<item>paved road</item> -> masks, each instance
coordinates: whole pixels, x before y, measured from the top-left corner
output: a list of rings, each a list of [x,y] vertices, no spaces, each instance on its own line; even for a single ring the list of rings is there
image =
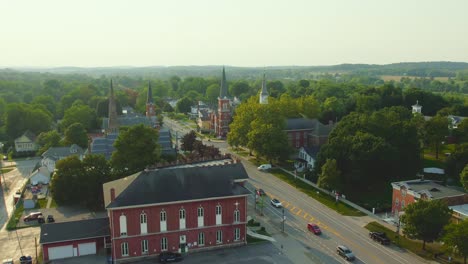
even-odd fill
[[[23,229],[16,231],[6,231],[6,224],[13,211],[13,196],[16,190],[22,187],[27,181],[30,176],[32,170],[38,161],[40,159],[34,158],[11,162],[4,163],[3,166],[17,166],[14,170],[4,174],[5,182],[2,178],[2,187],[0,191],[0,260],[6,258],[13,258],[16,262],[21,255],[29,255],[35,257],[36,251],[35,242],[35,238],[37,239],[37,243],[39,243],[39,235],[40,231],[39,227],[34,227]]]
[[[285,232],[288,237],[283,243],[293,242],[301,244],[305,250],[300,251],[311,263],[348,263],[336,255],[336,246],[341,244],[349,247],[355,254],[357,258],[355,263],[398,264],[429,263],[426,260],[393,246],[382,246],[368,238],[368,231],[362,227],[371,220],[367,217],[353,217],[343,216],[339,214],[297,190],[292,186],[267,173],[258,171],[255,165],[243,160],[244,165],[250,177],[250,189],[257,188],[263,188],[270,197],[279,199],[285,206],[286,223]],[[280,231],[282,215],[282,210],[269,206],[269,199],[266,199],[263,220],[272,227]],[[165,118],[165,123],[173,130],[178,131],[179,137],[190,131],[188,127]],[[307,231],[306,226],[310,222],[318,224],[324,233],[320,236],[316,236]],[[204,141],[205,144],[217,146],[224,153],[229,152],[226,142],[210,142]],[[293,255],[287,256],[292,259],[298,257]],[[277,242],[275,246],[281,246]],[[301,260],[296,263],[304,262]]]

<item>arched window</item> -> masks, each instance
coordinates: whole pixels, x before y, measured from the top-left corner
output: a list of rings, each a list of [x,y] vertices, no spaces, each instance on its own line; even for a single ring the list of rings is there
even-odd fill
[[[237,208],[234,212],[234,222],[240,222],[240,212]]]
[[[204,211],[203,207],[199,207],[197,210],[198,227],[203,227],[204,225]]]
[[[167,215],[166,211],[162,210],[160,213],[160,231],[163,232],[167,231]]]
[[[217,205],[215,210],[216,218],[216,225],[221,225],[222,223],[222,209],[221,205]]]
[[[186,227],[186,213],[185,208],[184,210],[183,208],[179,210],[179,229],[185,229]]]

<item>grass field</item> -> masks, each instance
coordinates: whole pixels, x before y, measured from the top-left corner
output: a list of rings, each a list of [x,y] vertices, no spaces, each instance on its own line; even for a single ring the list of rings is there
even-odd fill
[[[399,75],[395,76],[389,75],[384,75],[380,76],[382,80],[387,81],[396,81],[398,82],[402,80],[400,79],[404,77],[412,79],[421,78],[425,78],[429,79],[429,77],[425,77],[411,76],[403,76]],[[434,77],[434,79],[440,81],[444,81],[444,82],[448,81],[448,77]]]

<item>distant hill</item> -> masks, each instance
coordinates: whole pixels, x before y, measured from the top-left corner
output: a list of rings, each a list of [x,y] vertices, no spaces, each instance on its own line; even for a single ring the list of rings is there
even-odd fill
[[[226,66],[226,72],[230,79],[257,79],[265,71],[270,78],[279,79],[310,79],[322,74],[355,74],[373,76],[389,75],[427,77],[454,77],[458,71],[468,71],[468,63],[462,62],[403,62],[383,65],[365,64],[344,64],[329,66],[285,66],[257,67],[236,67]],[[123,66],[113,67],[94,67],[90,68],[72,67],[44,68],[12,68],[1,70],[0,71],[12,70],[31,72],[47,72],[57,74],[83,74],[98,77],[102,75],[117,75],[138,76],[156,78],[168,78],[175,75],[182,77],[194,76],[205,77],[212,77],[219,78],[222,66],[218,65],[211,65],[209,66],[172,66],[168,67],[162,66],[138,67]]]

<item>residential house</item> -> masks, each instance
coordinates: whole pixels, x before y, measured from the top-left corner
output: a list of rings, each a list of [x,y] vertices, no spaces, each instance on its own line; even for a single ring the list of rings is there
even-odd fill
[[[200,109],[198,113],[197,126],[199,131],[202,133],[210,132],[212,130],[210,116],[211,113],[209,109]]]
[[[87,152],[85,152],[85,155],[89,153],[90,154],[100,154],[104,155],[107,160],[110,160],[112,153],[115,149],[113,145],[119,134],[115,133],[110,133],[108,134],[103,135],[105,136],[93,138],[88,148]]]
[[[33,152],[38,150],[39,146],[36,142],[36,135],[30,131],[29,130],[25,132],[24,133],[24,134],[14,140],[15,148],[16,152]]]
[[[72,146],[60,147],[50,147],[47,151],[42,154],[42,158],[41,162],[42,166],[46,166],[49,171],[53,172],[55,169],[56,162],[67,157],[72,156],[77,156],[81,161],[84,157],[84,155],[85,151],[79,146],[75,144],[70,145]]]
[[[459,223],[467,219],[468,219],[468,203],[466,204],[451,206],[449,206],[450,210],[451,208],[453,212],[452,217],[453,215],[453,220],[457,223]]]
[[[242,245],[246,244],[246,219],[248,190],[243,187],[243,183],[249,178],[241,163],[232,163],[212,166],[172,167],[153,170],[146,170],[130,177],[107,183],[103,187],[105,202],[110,221],[112,252],[113,259],[118,262],[125,261],[135,261],[141,258],[157,255],[161,252],[168,251],[184,252]]]
[[[31,174],[30,181],[32,185],[45,184],[49,184],[50,180],[51,172],[47,167],[43,166]]]
[[[295,162],[295,166],[296,170],[300,172],[306,170],[304,169],[312,170],[314,167],[316,158],[320,148],[318,147],[301,147],[299,150],[298,157]]]
[[[416,179],[417,180],[412,180],[396,182],[391,183],[393,189],[392,202],[392,215],[398,216],[400,212],[404,211],[404,208],[410,204],[416,202],[421,199],[426,200],[445,200],[449,206],[468,204],[468,194],[464,192],[451,187],[444,186],[435,181],[430,180]]]

